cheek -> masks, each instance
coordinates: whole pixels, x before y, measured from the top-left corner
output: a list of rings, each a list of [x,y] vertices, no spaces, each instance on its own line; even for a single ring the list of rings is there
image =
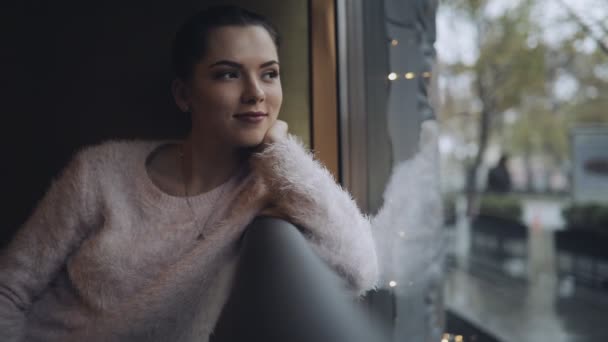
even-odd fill
[[[269,104],[272,108],[273,114],[277,115],[280,110],[282,103],[283,96],[282,94],[282,90],[280,86],[277,87],[269,90],[267,98],[268,98]]]
[[[196,100],[203,111],[210,110],[214,112],[230,111],[234,105],[235,101],[238,101],[238,91],[229,87],[223,87],[215,85],[213,86],[201,87],[198,91],[199,95]]]

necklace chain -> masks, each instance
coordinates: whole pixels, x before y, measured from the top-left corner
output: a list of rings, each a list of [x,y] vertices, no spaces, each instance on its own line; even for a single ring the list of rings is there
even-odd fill
[[[196,226],[200,228],[201,226],[199,223],[198,217],[190,201],[187,187],[186,176],[186,169],[184,163],[184,147],[182,143],[179,150],[180,164],[180,168],[182,172],[182,177],[186,202],[189,208],[194,222]],[[210,218],[215,212],[217,204],[222,198],[224,194],[226,188],[226,184],[221,184],[222,190],[212,203],[212,206],[205,220],[205,222],[197,238],[199,240],[205,240],[205,234]]]

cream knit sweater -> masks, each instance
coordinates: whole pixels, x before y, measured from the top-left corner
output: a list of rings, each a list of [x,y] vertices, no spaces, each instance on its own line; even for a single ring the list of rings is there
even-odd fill
[[[228,295],[238,253],[237,242],[249,222],[270,202],[286,217],[301,228],[315,252],[346,280],[348,285],[359,294],[375,285],[377,277],[377,259],[368,218],[363,216],[350,196],[338,186],[330,175],[292,135],[283,141],[272,144],[264,152],[253,155],[247,168],[219,187],[201,195],[189,197],[197,219],[193,221],[193,212],[184,197],[174,197],[163,192],[152,183],[145,168],[146,157],[164,142],[125,141],[109,142],[80,151],[55,182],[11,243],[0,255],[0,341],[207,341]],[[209,219],[205,232],[200,225]],[[203,232],[205,239],[197,238]]]

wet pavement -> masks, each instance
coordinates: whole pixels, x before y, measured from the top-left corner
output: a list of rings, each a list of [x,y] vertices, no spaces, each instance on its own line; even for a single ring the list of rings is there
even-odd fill
[[[457,268],[450,271],[445,286],[446,307],[474,324],[482,327],[503,342],[518,341],[543,342],[608,341],[608,296],[604,293],[602,302],[596,295],[582,294],[564,298],[557,296],[554,289],[556,284],[552,279],[543,277],[533,283],[528,283],[498,275],[473,273]]]
[[[558,204],[539,201],[530,201],[524,208],[524,219],[529,227],[528,238],[525,244],[527,255],[524,260],[512,260],[512,262],[495,262],[492,268],[493,261],[469,253],[471,245],[471,230],[466,219],[459,219],[456,225],[450,229],[451,241],[451,262],[445,282],[445,302],[448,309],[475,325],[482,327],[503,342],[546,342],[608,341],[608,289],[594,289],[577,285],[569,278],[558,279],[556,272],[556,255],[553,240],[554,231],[561,229]]]

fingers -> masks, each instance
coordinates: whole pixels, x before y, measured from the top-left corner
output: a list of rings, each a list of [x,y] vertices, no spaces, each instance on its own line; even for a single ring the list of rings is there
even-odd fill
[[[288,127],[287,123],[281,120],[277,120],[270,128],[266,134],[264,141],[266,143],[272,143],[283,139],[287,137],[288,131]]]

